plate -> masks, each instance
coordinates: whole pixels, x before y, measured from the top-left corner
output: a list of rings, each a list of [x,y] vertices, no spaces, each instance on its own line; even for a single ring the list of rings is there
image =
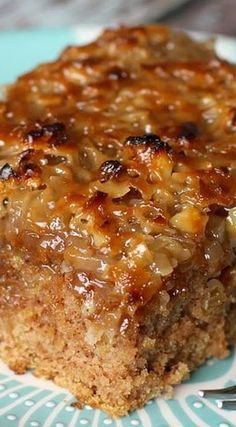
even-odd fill
[[[36,378],[30,372],[24,375],[16,375],[0,361],[0,427],[108,427],[208,427],[236,427],[236,411],[228,411],[217,408],[216,401],[212,399],[206,400],[200,399],[197,394],[197,390],[203,388],[218,388],[235,384],[236,380],[236,351],[232,350],[230,355],[227,359],[220,361],[211,358],[207,363],[192,374],[189,380],[175,388],[175,399],[167,400],[160,398],[151,401],[142,409],[135,411],[127,417],[123,417],[118,420],[113,420],[100,410],[94,410],[86,405],[82,410],[76,409],[70,405],[74,400],[72,395],[66,390],[56,386],[51,382]]]
[[[35,378],[30,372],[24,375],[16,375],[0,361],[0,427],[107,427],[216,427],[236,427],[236,411],[227,411],[218,409],[215,400],[203,400],[198,397],[197,390],[203,388],[216,388],[234,384],[236,380],[236,352],[233,348],[228,358],[222,361],[211,359],[202,367],[192,374],[189,380],[175,388],[175,399],[166,401],[160,398],[150,401],[144,408],[118,420],[111,419],[102,411],[92,409],[88,406],[81,410],[69,405],[73,400],[73,396],[67,391],[56,386],[51,382]],[[29,70],[42,61],[54,60],[62,49],[69,44],[83,44],[95,38],[101,30],[99,27],[81,27],[75,28],[34,30],[26,31],[5,31],[0,33],[0,84],[10,83],[20,74]],[[219,55],[226,59],[236,62],[236,40],[222,36],[216,36],[216,48]],[[202,39],[208,37],[207,34],[193,33],[194,37]]]

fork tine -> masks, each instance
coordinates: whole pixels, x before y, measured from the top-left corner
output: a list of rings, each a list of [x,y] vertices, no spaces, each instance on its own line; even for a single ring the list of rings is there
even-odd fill
[[[224,399],[225,398],[236,397],[236,385],[225,388],[219,389],[203,390],[199,390],[198,392],[199,396],[204,398],[209,397],[216,397]]]
[[[232,410],[236,410],[236,400],[227,400],[229,401],[224,400],[220,400],[216,402],[218,403],[217,404],[218,408],[223,409]]]

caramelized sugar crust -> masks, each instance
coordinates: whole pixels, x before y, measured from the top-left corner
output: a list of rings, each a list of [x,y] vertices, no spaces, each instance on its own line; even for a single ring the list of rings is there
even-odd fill
[[[96,328],[103,326],[113,336],[129,336],[133,328],[149,316],[147,307],[164,298],[164,306],[188,289],[194,277],[199,285],[216,279],[220,284],[222,270],[229,273],[234,263],[234,248],[236,241],[236,177],[235,173],[236,157],[235,135],[236,129],[236,68],[216,57],[210,43],[200,44],[183,35],[158,26],[106,30],[95,42],[83,47],[69,46],[55,62],[41,65],[31,72],[21,77],[7,89],[0,107],[0,237],[3,254],[1,262],[1,311],[21,310],[27,300],[38,301],[39,292],[29,296],[29,279],[19,278],[20,271],[27,270],[26,264],[33,266],[30,274],[48,271],[58,281],[39,279],[34,289],[42,283],[47,294],[51,282],[54,294],[61,292],[60,280],[76,301],[86,322],[85,342],[93,346],[101,337]],[[198,358],[198,365],[211,351]],[[227,312],[222,308],[221,320]],[[232,294],[229,305],[235,303]],[[123,406],[119,413],[127,411]],[[142,329],[149,333],[145,324]]]

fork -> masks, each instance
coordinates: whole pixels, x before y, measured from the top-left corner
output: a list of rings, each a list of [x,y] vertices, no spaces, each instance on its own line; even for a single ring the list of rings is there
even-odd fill
[[[203,390],[199,390],[198,393],[200,397],[205,398],[216,398],[217,400],[217,407],[223,409],[236,410],[236,385],[220,389]]]

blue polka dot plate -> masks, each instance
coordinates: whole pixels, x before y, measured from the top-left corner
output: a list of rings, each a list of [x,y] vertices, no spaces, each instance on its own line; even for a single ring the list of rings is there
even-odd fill
[[[107,427],[190,427],[236,427],[236,411],[227,411],[218,408],[215,399],[200,399],[197,392],[201,388],[218,388],[236,383],[236,352],[232,351],[229,357],[221,362],[211,359],[202,367],[192,374],[190,379],[175,388],[175,398],[169,401],[160,398],[150,401],[144,408],[136,411],[129,415],[118,420],[111,419],[103,412],[86,406],[81,410],[70,405],[74,400],[72,395],[65,390],[56,386],[51,382],[35,378],[30,372],[22,376],[16,375],[0,361],[0,427]]]

